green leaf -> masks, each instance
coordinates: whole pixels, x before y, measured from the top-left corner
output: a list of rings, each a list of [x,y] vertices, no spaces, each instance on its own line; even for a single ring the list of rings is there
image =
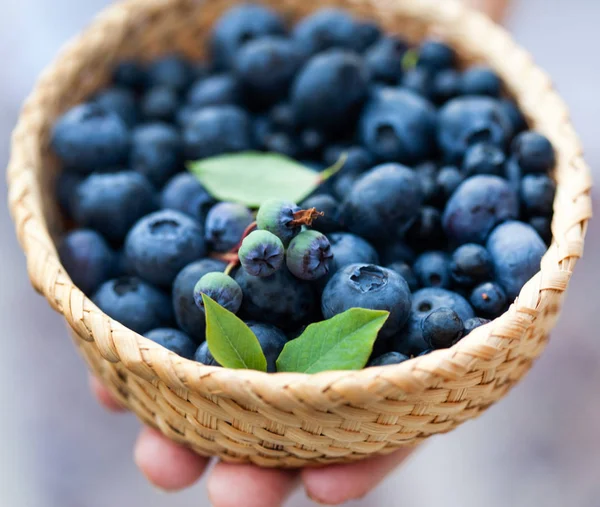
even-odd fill
[[[276,153],[242,152],[213,157],[189,163],[188,168],[199,180],[212,196],[222,201],[234,201],[256,209],[267,200],[275,198],[289,200],[293,202],[300,202],[310,194],[321,184],[339,170],[345,161],[343,157],[331,168],[319,173],[290,158]]]
[[[406,71],[413,69],[417,65],[419,57],[419,52],[415,49],[408,49],[403,56],[401,64],[403,70]]]
[[[363,368],[370,357],[377,334],[388,318],[390,312],[356,308],[352,308],[343,313],[325,321],[309,325],[301,336],[287,343],[277,361],[277,371],[284,372],[316,373],[331,370],[355,370]]]
[[[207,295],[202,294],[206,316],[206,337],[210,351],[218,363],[224,367],[236,369],[251,369],[266,372],[267,368],[266,359],[257,338],[247,325],[233,313],[222,307]]]

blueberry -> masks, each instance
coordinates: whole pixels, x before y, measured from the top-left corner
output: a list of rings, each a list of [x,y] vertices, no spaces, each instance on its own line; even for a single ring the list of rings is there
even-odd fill
[[[516,194],[505,180],[496,176],[478,175],[465,180],[454,193],[446,205],[442,219],[443,228],[448,238],[456,244],[463,244],[468,242],[483,243],[493,228],[498,224],[504,221],[518,218],[519,212],[518,200]]]
[[[130,161],[131,167],[142,174],[157,187],[162,187],[170,177],[181,169],[183,163],[182,152],[182,142],[178,131],[174,127],[164,124],[156,123],[141,126],[133,131]]]
[[[353,44],[355,50],[359,52],[364,52],[378,41],[382,34],[381,30],[375,21],[365,20],[355,20],[355,30]]]
[[[418,355],[430,348],[424,340],[421,326],[424,319],[434,311],[441,308],[447,308],[453,310],[463,322],[475,316],[472,308],[468,302],[460,295],[445,289],[435,288],[424,288],[414,293],[413,296],[411,313],[407,324],[403,331],[395,337],[392,343],[393,349],[408,355]]]
[[[171,284],[181,269],[191,262],[205,256],[206,250],[202,226],[197,222],[186,215],[173,210],[162,210],[148,215],[137,222],[128,234],[125,243],[126,254],[137,275],[143,279],[156,285],[167,286]]]
[[[432,349],[448,348],[457,342],[462,337],[464,330],[464,324],[456,312],[448,308],[440,308],[431,312],[428,316],[424,318],[421,325],[424,340]]]
[[[83,229],[78,229],[68,233],[61,242],[58,248],[59,257],[73,282],[87,295],[91,295],[99,286],[111,277],[115,270],[116,264],[116,258],[114,253],[101,235],[94,231]]]
[[[359,146],[348,146],[332,145],[326,149],[324,155],[324,161],[327,166],[334,166],[342,157],[346,157],[344,163],[338,175],[349,175],[358,176],[374,166],[376,161],[366,148]]]
[[[359,124],[359,131],[362,142],[367,149],[378,158],[385,161],[395,161],[403,163],[416,163],[424,160],[430,155],[434,148],[436,121],[436,115],[433,106],[426,100],[410,91],[390,88],[383,88],[374,93],[364,109]]]
[[[551,244],[552,239],[551,218],[543,216],[545,217],[531,217],[529,221],[529,225],[537,232],[547,245]]]
[[[472,146],[466,151],[462,166],[463,174],[468,177],[478,174],[485,174],[499,176],[503,176],[504,172],[505,156],[503,150],[492,144],[486,143],[479,143]]]
[[[164,87],[169,88],[179,94],[185,92],[190,85],[194,77],[194,73],[190,63],[183,58],[177,55],[168,55],[152,62],[148,68],[148,82],[151,87]]]
[[[148,90],[142,98],[140,106],[141,114],[145,121],[150,122],[164,122],[169,123],[174,121],[180,104],[179,98],[173,89],[166,87],[155,87]]]
[[[192,359],[197,348],[197,344],[188,336],[183,332],[176,329],[168,328],[157,328],[145,333],[145,337],[162,346],[180,356],[187,359]]]
[[[327,7],[318,10],[297,23],[293,32],[293,38],[306,55],[319,53],[332,48],[342,48],[359,51],[364,44],[362,40],[357,35],[358,24],[347,11],[336,8]]]
[[[436,182],[436,186],[438,190],[438,195],[444,204],[448,200],[463,181],[464,177],[460,171],[455,166],[445,166],[440,169],[437,175]]]
[[[413,68],[405,73],[402,79],[401,86],[405,89],[410,91],[424,98],[429,99],[433,97],[434,76],[427,68]]]
[[[55,192],[60,207],[67,217],[71,217],[73,212],[72,207],[73,200],[78,186],[83,181],[84,177],[80,174],[67,171],[63,171],[59,175],[56,181]]]
[[[285,23],[281,16],[273,10],[263,6],[246,3],[231,8],[216,22],[210,35],[209,44],[209,52],[215,66],[219,69],[227,69],[232,67],[235,56],[240,48],[245,44],[251,41],[267,35],[285,35]]]
[[[202,295],[204,294],[214,300],[219,305],[233,313],[237,313],[241,307],[243,295],[242,290],[238,283],[228,275],[220,272],[209,272],[203,276],[195,285],[193,293],[196,306],[202,311],[205,311]]]
[[[115,277],[130,276],[134,276],[135,272],[129,261],[123,248],[122,248],[116,252]]]
[[[110,280],[101,285],[98,290],[92,298],[93,302],[104,312],[130,329],[141,334],[153,329],[168,326],[172,319],[172,310],[168,296],[152,286],[134,277],[123,277],[116,279]]]
[[[534,229],[528,225],[517,221],[509,221],[495,228],[490,235],[487,242],[487,248],[491,256],[494,267],[496,281],[503,287],[509,301],[515,300],[524,284],[539,271],[542,257],[546,251],[546,247],[543,241]]]
[[[359,177],[349,174],[341,174],[334,179],[333,186],[333,190],[335,194],[339,199],[343,201],[350,193],[352,189],[358,178]]]
[[[415,171],[420,183],[421,189],[421,193],[423,197],[423,203],[432,204],[437,200],[439,192],[437,184],[437,168],[435,164],[429,162],[425,162],[416,167]]]
[[[249,42],[240,49],[234,58],[234,69],[243,86],[248,103],[259,109],[269,106],[286,97],[291,83],[295,75],[303,63],[303,57],[295,43],[282,37],[264,37]]]
[[[399,364],[410,359],[410,357],[401,353],[392,351],[379,356],[372,360],[368,363],[367,367],[372,367],[385,366]]]
[[[290,243],[286,253],[286,263],[289,270],[294,276],[303,280],[315,280],[328,274],[330,270],[330,266],[333,255],[329,241],[325,235],[320,232],[312,230],[306,230],[297,235]]]
[[[287,338],[283,332],[274,326],[262,323],[249,321],[247,325],[256,336],[267,361],[267,373],[276,373],[276,361],[278,358],[287,342]]]
[[[353,234],[338,232],[328,236],[333,257],[330,264],[330,274],[333,274],[342,268],[350,264],[362,263],[367,264],[378,264],[379,260],[377,252],[373,246],[361,237]]]
[[[285,132],[275,132],[265,136],[264,145],[266,151],[282,154],[290,158],[297,158],[300,153],[301,147],[297,139],[293,136]]]
[[[193,85],[188,93],[187,99],[187,103],[196,110],[202,107],[220,105],[238,105],[241,101],[242,96],[240,83],[233,75],[226,73],[211,76],[201,79],[195,83]]]
[[[142,64],[132,60],[127,60],[118,64],[113,73],[113,83],[118,86],[128,88],[137,91],[141,90],[146,85],[147,75],[145,70]]]
[[[246,112],[234,106],[224,105],[201,108],[191,116],[183,131],[184,153],[188,160],[196,160],[222,154],[249,150],[252,146],[251,125],[250,119]]]
[[[498,75],[490,68],[485,66],[474,66],[464,71],[461,78],[461,85],[460,90],[462,95],[473,95],[499,97],[502,90],[502,82]]]
[[[160,200],[161,208],[176,210],[186,214],[195,219],[200,223],[204,223],[207,214],[211,207],[215,204],[215,200],[206,190],[194,175],[190,173],[181,173],[174,176],[167,184],[162,191]]]
[[[426,40],[419,46],[419,55],[417,63],[417,67],[422,67],[433,71],[437,71],[451,68],[457,63],[457,57],[455,51],[449,46],[443,42],[432,40]]]
[[[398,84],[402,75],[402,59],[408,48],[406,41],[396,36],[391,35],[383,37],[374,44],[369,47],[365,54],[365,62],[373,80],[391,85]]]
[[[196,351],[194,355],[194,360],[205,365],[210,366],[216,366],[220,367],[221,366],[215,359],[208,347],[208,343],[204,342]]]
[[[410,312],[411,302],[411,295],[408,285],[404,279],[395,272],[385,268],[369,264],[351,264],[339,270],[329,281],[324,289],[321,306],[324,317],[328,319],[349,309],[357,307],[378,310],[385,310],[390,312],[388,319],[378,335],[384,339],[397,334],[407,321]]]
[[[423,287],[429,287],[450,288],[452,280],[450,269],[450,261],[446,253],[436,251],[429,251],[419,256],[416,261],[413,268],[416,275]]]
[[[99,92],[91,101],[107,111],[115,112],[128,127],[133,127],[138,120],[138,113],[135,93],[127,88],[117,87],[111,87]]]
[[[243,241],[239,251],[239,259],[242,266],[250,275],[263,277],[272,275],[276,271],[282,267],[285,251],[283,244],[279,238],[270,232],[263,230],[256,230],[249,234]]]
[[[460,161],[469,147],[475,144],[484,142],[493,144],[499,147],[504,147],[512,135],[512,125],[509,118],[497,100],[487,97],[459,97],[449,101],[440,109],[438,117],[438,143],[448,161],[454,162]]]
[[[527,129],[527,121],[519,108],[516,103],[509,99],[501,99],[499,104],[509,118],[511,122],[513,129],[513,133],[517,134]]]
[[[342,228],[339,218],[340,212],[340,204],[335,198],[328,194],[321,194],[307,198],[302,204],[303,209],[308,209],[315,208],[320,212],[324,214],[316,218],[312,225],[312,228],[318,231],[326,234],[341,230]]]
[[[285,200],[272,199],[263,203],[259,209],[256,219],[258,228],[273,233],[286,245],[300,232],[300,226],[294,223],[294,214],[301,210],[296,204]]]
[[[218,252],[226,252],[237,246],[242,239],[243,234],[246,229],[253,221],[253,217],[249,209],[239,203],[221,202],[211,208],[207,215],[205,227],[205,234],[206,240],[212,249]]]
[[[203,340],[205,336],[205,314],[196,306],[194,298],[194,288],[196,284],[205,274],[213,272],[223,272],[226,266],[224,262],[211,259],[203,259],[189,264],[179,272],[173,283],[172,298],[172,302],[176,321],[181,329],[197,341]]]
[[[118,173],[93,174],[84,180],[78,187],[72,201],[73,215],[79,225],[97,230],[111,241],[117,242],[123,239],[133,224],[142,217],[156,209],[156,200],[153,188],[146,178],[137,172],[127,171]]]
[[[435,248],[440,248],[445,246],[446,241],[441,223],[441,215],[439,210],[430,206],[424,206],[420,208],[417,219],[407,232],[406,239],[413,245],[421,250]]]
[[[266,115],[260,115],[253,118],[251,127],[252,133],[252,141],[255,146],[259,149],[264,150],[266,145],[267,138],[273,133],[273,126],[270,120]]]
[[[556,189],[556,185],[550,177],[542,174],[528,174],[523,177],[520,190],[521,194],[521,201],[527,213],[531,216],[537,215],[548,216],[552,214],[553,205]]]
[[[120,165],[126,161],[128,155],[130,142],[130,134],[123,120],[115,113],[107,110],[96,104],[82,104],[73,108],[59,118],[54,126],[51,136],[51,143],[54,150],[63,163],[71,170],[86,174]]]
[[[469,334],[475,329],[490,322],[490,320],[483,318],[477,317],[473,317],[464,321],[464,331],[463,336],[467,336]]]
[[[254,277],[242,269],[237,271],[235,278],[242,289],[244,296],[242,304],[242,315],[249,319],[258,319],[286,330],[294,329],[307,322],[313,315],[315,304],[312,288],[308,283],[299,280],[291,275],[287,268],[283,267],[272,275],[268,277]]]
[[[412,264],[416,257],[414,250],[406,243],[404,239],[398,239],[391,241],[389,240],[378,247],[379,256],[382,264],[389,264],[400,261]]]
[[[359,178],[346,198],[342,205],[342,220],[353,233],[361,235],[368,239],[378,239],[382,237],[392,238],[401,236],[407,230],[417,217],[422,198],[419,181],[412,170],[399,164],[389,163],[374,168]]]
[[[411,267],[406,263],[401,261],[397,261],[387,266],[387,268],[397,273],[405,279],[411,291],[414,292],[420,288],[420,284],[418,279]]]
[[[505,309],[507,302],[506,295],[503,289],[497,283],[491,282],[486,282],[474,288],[470,296],[470,303],[477,313],[485,317],[494,318],[500,316]]]
[[[456,284],[466,287],[471,287],[478,283],[491,278],[493,270],[492,260],[488,251],[483,246],[476,244],[469,243],[461,246],[455,250],[452,256],[451,269],[453,279]]]
[[[556,163],[556,158],[553,146],[547,138],[541,134],[531,131],[526,131],[518,135],[512,142],[511,149],[512,154],[524,173],[546,173],[552,170]]]
[[[444,70],[435,74],[431,83],[430,94],[433,100],[438,104],[442,104],[456,97],[460,93],[461,77],[457,71],[453,70]]]
[[[325,136],[318,130],[312,128],[308,128],[301,131],[299,135],[299,139],[301,147],[301,151],[307,156],[313,157],[319,155],[325,144]]]
[[[319,128],[325,131],[344,131],[357,117],[361,107],[367,96],[367,89],[369,81],[369,75],[363,60],[354,53],[341,50],[333,49],[317,55],[311,58],[299,73],[292,87],[291,94],[292,104],[301,124]]]
[[[274,106],[268,113],[268,117],[272,125],[273,130],[281,131],[290,134],[294,134],[298,126],[298,121],[296,113],[292,105],[286,102],[284,102]]]

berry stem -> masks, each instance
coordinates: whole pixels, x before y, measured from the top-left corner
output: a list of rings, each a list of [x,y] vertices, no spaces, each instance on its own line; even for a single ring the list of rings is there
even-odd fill
[[[342,169],[346,162],[348,158],[348,154],[345,152],[340,155],[340,156],[336,163],[330,167],[322,171],[319,175],[318,184],[320,185],[332,177],[336,174]]]
[[[310,226],[312,225],[313,221],[319,217],[324,216],[324,213],[317,211],[315,207],[305,210],[300,210],[294,213],[293,214],[293,221],[289,222],[288,227],[298,227],[303,225]]]
[[[239,263],[239,258],[238,260],[230,262],[225,269],[224,272],[225,275],[229,276],[233,270],[234,269],[236,268]]]

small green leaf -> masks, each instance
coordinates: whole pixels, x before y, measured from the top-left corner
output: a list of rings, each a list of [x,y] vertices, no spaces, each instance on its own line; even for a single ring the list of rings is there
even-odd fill
[[[242,152],[241,153],[229,154],[203,159],[189,164],[189,169],[199,180],[210,194],[219,200],[237,202],[256,209],[267,200],[276,198],[289,200],[293,202],[300,202],[315,190],[318,186],[341,168],[340,161],[331,168],[319,173],[288,157],[276,153]]]
[[[202,294],[206,316],[206,337],[209,349],[218,363],[224,367],[236,369],[251,369],[266,372],[267,368],[266,359],[257,338],[247,325],[233,313],[222,307],[207,295]]]
[[[390,312],[356,308],[352,308],[343,313],[325,321],[309,325],[301,336],[287,343],[277,361],[277,371],[284,372],[316,373],[331,370],[355,370],[363,368],[370,357],[377,334],[388,318]]]
[[[419,57],[419,52],[415,49],[408,49],[403,56],[401,64],[403,70],[407,71],[413,69],[417,64]]]

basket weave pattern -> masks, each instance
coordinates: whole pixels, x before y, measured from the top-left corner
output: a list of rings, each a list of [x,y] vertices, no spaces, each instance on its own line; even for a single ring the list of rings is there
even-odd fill
[[[532,64],[531,57],[514,43],[507,32],[453,0],[342,0],[330,2],[380,22],[385,29],[416,39],[433,34],[441,35],[456,46],[464,61],[485,61],[497,70],[535,129],[547,135],[557,149],[558,163],[555,175],[558,185],[553,226],[554,243],[543,259],[541,271],[524,286],[518,299],[502,317],[470,334],[455,346],[399,365],[352,372],[330,372],[309,376],[301,374],[269,374],[204,366],[178,357],[106,316],[73,284],[59,261],[53,240],[63,229],[51,189],[59,167],[48,147],[49,133],[58,115],[106,83],[115,61],[128,57],[148,59],[176,50],[200,58],[209,26],[233,2],[221,0],[128,0],[106,9],[83,35],[73,41],[44,73],[24,107],[14,135],[9,169],[10,205],[20,243],[25,252],[32,284],[67,321],[75,342],[93,372],[101,378],[117,398],[148,424],[204,455],[215,455],[230,461],[250,461],[263,466],[292,467],[355,460],[416,443],[433,434],[446,432],[479,414],[501,397],[526,373],[547,342],[548,334],[554,325],[576,260],[582,255],[584,237],[591,212],[591,178],[564,102],[553,90],[548,76]],[[308,13],[322,4],[306,0],[273,0],[267,2],[293,19]]]

